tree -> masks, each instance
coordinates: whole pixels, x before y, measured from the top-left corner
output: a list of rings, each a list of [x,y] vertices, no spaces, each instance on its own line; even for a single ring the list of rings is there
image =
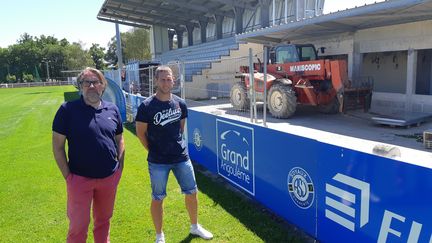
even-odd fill
[[[46,70],[46,68],[42,68],[43,72],[44,72],[46,77],[49,76],[54,79],[57,79],[63,76],[61,72],[61,71],[65,69],[65,65],[66,53],[65,48],[61,46],[58,44],[48,44],[46,45],[45,45],[42,51],[43,60],[44,62],[48,62],[49,71],[49,75],[47,75]]]
[[[76,71],[81,70],[86,67],[95,67],[99,69],[106,69],[105,65],[104,58],[113,64],[117,62],[115,38],[112,38],[106,53],[105,49],[94,43],[88,51],[84,49],[82,43],[69,43],[67,39],[63,39],[59,40],[55,37],[42,35],[38,37],[33,37],[27,33],[21,35],[16,44],[11,45],[7,48],[0,48],[0,82],[16,82],[29,81],[31,76],[23,74],[32,74],[33,78],[40,76],[47,77],[47,64],[49,71],[49,76],[54,79],[65,76],[62,71]],[[129,59],[147,59],[150,55],[148,40],[148,31],[144,29],[134,29],[133,31],[121,34],[124,56],[124,60]]]
[[[67,46],[65,51],[66,55],[65,66],[68,67],[64,70],[81,70],[85,68],[86,67],[93,67],[95,66],[93,61],[89,53],[85,51],[79,43],[74,43],[68,46]]]
[[[35,40],[38,44],[41,49],[46,45],[50,44],[53,45],[58,45],[59,43],[58,39],[52,36],[48,36],[42,35],[38,38],[37,36],[35,39]]]
[[[0,83],[2,82],[6,82],[6,76],[8,73],[9,66],[8,59],[8,49],[6,48],[0,48]]]
[[[63,47],[65,47],[69,45],[69,41],[68,43],[67,39],[63,38],[62,41],[61,39],[59,44]]]
[[[104,55],[105,48],[100,47],[99,44],[94,44],[94,42],[89,50],[89,53],[92,58],[97,70],[98,69],[101,70],[106,69],[106,65],[104,63],[104,59],[105,53]]]
[[[112,65],[116,65],[118,61],[117,52],[117,51],[116,36],[112,37],[108,44],[108,49],[105,55],[105,60]],[[122,49],[124,49],[123,37],[121,35],[122,43]],[[124,55],[123,57],[123,64],[124,62]]]
[[[133,28],[133,30],[129,32],[124,33],[124,46],[125,46],[123,54],[124,55],[124,59],[129,60],[133,59],[138,60],[147,60],[151,59],[150,48],[150,34],[148,30],[143,28]]]
[[[123,63],[127,63],[124,61],[133,59],[138,60],[146,60],[151,59],[150,48],[150,34],[147,29],[139,28],[133,28],[131,31],[120,34],[121,38],[122,51],[123,55]],[[117,49],[116,38],[112,37],[109,43],[107,52],[104,59],[113,65],[117,65],[117,55],[116,53]]]
[[[20,45],[21,44],[28,42],[33,42],[33,37],[27,33],[26,32],[22,35],[21,35],[20,39],[17,41]]]
[[[35,63],[39,63],[41,58],[41,53],[36,44],[33,40],[27,39],[24,41],[17,41],[21,44],[16,44],[9,46],[8,51],[8,62],[10,74],[16,75],[17,81],[22,81],[22,73],[32,73]]]

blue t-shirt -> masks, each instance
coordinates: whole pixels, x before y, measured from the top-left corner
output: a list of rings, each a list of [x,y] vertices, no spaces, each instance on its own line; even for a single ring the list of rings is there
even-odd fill
[[[119,111],[116,105],[109,102],[103,101],[100,107],[96,109],[91,106],[87,105],[82,98],[70,102],[66,102],[61,105],[56,114],[53,123],[52,130],[66,136],[68,147],[68,165],[71,172],[81,176],[93,178],[103,178],[109,176],[115,172],[118,168],[117,147],[115,137],[123,132],[123,127]]]
[[[187,118],[187,109],[185,101],[174,94],[169,101],[160,101],[154,95],[148,98],[139,106],[136,117],[136,121],[142,122],[148,124],[147,131],[147,135],[149,151],[147,160],[152,163],[167,164],[171,164],[186,161],[189,159],[186,141],[182,138],[180,120]]]

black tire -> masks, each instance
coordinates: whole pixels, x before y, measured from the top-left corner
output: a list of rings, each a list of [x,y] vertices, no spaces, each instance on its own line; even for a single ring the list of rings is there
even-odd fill
[[[247,90],[243,82],[238,82],[233,85],[230,92],[230,101],[232,105],[235,110],[246,110],[250,107],[250,102],[247,94]]]
[[[319,105],[318,108],[321,113],[330,114],[335,114],[339,113],[340,103],[337,98],[338,97],[334,97],[334,98],[331,102],[327,104]]]
[[[275,83],[270,89],[267,98],[267,106],[269,110],[273,117],[281,119],[288,118],[294,114],[296,110],[297,102],[297,98],[294,91],[292,90],[291,86],[280,84],[282,83]]]

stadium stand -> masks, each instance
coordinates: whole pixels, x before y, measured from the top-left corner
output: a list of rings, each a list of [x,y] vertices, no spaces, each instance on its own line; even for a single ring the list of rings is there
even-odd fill
[[[214,41],[191,46],[170,51],[164,53],[158,57],[160,59],[161,63],[166,64],[171,62],[178,61],[187,62],[185,65],[185,81],[192,82],[192,75],[201,75],[203,69],[212,67],[212,61],[216,60],[217,61],[224,56],[229,56],[231,50],[238,50],[239,46],[239,42],[236,42],[235,37],[228,38]]]

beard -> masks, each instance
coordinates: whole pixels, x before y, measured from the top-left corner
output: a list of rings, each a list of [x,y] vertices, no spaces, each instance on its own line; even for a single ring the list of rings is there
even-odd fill
[[[86,91],[85,98],[91,103],[96,103],[100,101],[101,99],[101,94],[100,94],[96,91],[88,91],[87,93]]]
[[[171,94],[172,90],[172,87],[158,87],[157,90],[158,92],[165,95],[170,94]]]

